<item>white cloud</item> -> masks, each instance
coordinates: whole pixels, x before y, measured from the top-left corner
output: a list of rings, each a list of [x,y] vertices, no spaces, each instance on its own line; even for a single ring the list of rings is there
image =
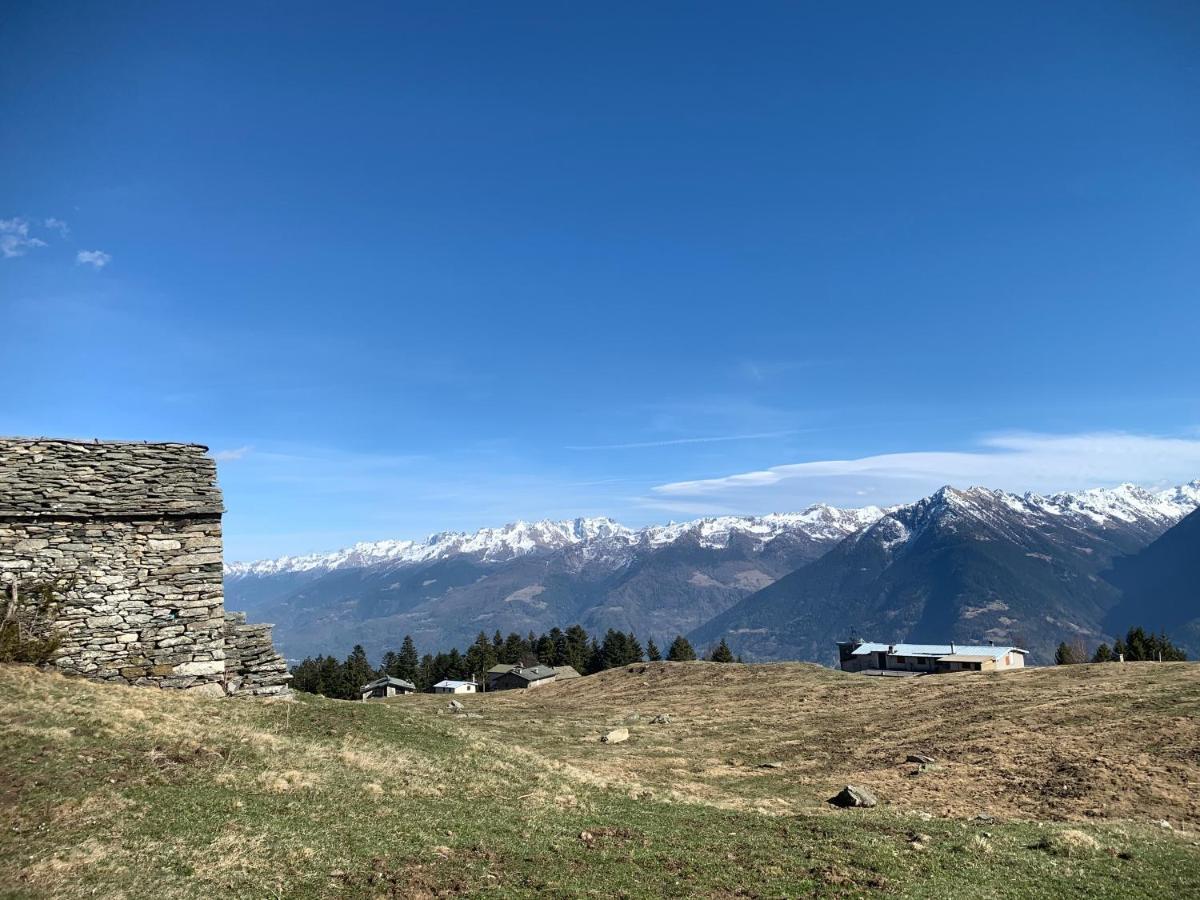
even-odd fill
[[[0,219],[0,255],[6,258],[10,258],[22,256],[31,248],[42,247],[46,245],[44,241],[29,234],[29,224],[27,220],[19,218]]]
[[[654,499],[666,505],[686,501],[742,510],[793,509],[819,502],[860,506],[864,497],[877,504],[908,502],[949,483],[961,487],[977,485],[1010,490],[1048,492],[1111,485],[1127,481],[1153,486],[1165,486],[1200,478],[1200,439],[1119,433],[1087,433],[1073,435],[1009,434],[987,436],[977,442],[978,449],[965,451],[924,451],[884,454],[854,459],[806,461],[714,478],[664,484],[653,488]]]
[[[225,462],[240,460],[249,454],[253,448],[249,446],[243,446],[241,447],[218,451],[214,452],[213,456],[216,461]]]
[[[57,231],[64,240],[70,235],[70,229],[67,223],[60,219],[52,217],[44,219],[43,225],[47,229]]]
[[[92,265],[95,269],[100,269],[106,266],[111,260],[111,255],[103,251],[97,250],[82,250],[77,253],[76,260],[78,264],[85,264]]]

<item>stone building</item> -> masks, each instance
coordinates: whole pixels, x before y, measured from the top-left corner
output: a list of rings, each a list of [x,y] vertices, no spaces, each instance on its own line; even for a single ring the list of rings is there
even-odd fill
[[[61,637],[54,664],[64,672],[100,679],[221,694],[228,692],[275,693],[284,691],[291,674],[271,645],[269,627],[246,625],[244,616],[224,613],[222,577],[222,497],[216,481],[216,464],[201,445],[172,443],[91,442],[45,439],[0,438],[0,578],[10,613],[35,615],[31,608],[42,586],[52,586],[53,608],[40,610],[39,629]]]

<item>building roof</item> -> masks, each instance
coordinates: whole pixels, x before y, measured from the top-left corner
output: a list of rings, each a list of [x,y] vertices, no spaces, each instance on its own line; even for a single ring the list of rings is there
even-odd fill
[[[579,672],[570,665],[558,666],[552,669],[559,680],[568,679],[581,677]]]
[[[898,656],[912,656],[939,657],[964,655],[982,657],[986,659],[998,659],[1012,652],[1027,653],[1022,649],[1011,646],[942,644],[917,644],[899,643],[890,645],[881,643],[863,642],[853,649],[852,654],[857,656],[880,652],[888,653]]]
[[[454,680],[444,679],[433,686],[436,687],[449,687],[454,688],[468,686],[477,686],[475,682],[458,680]]]
[[[412,691],[416,692],[416,686],[405,680],[389,676],[385,676],[360,687],[360,693],[364,693],[373,690],[378,687],[389,686],[405,688]]]
[[[487,671],[488,674],[504,674],[509,672],[516,668],[520,668],[518,664],[508,664],[502,663],[490,667]]]
[[[178,443],[90,442],[42,438],[0,438],[0,517],[127,518],[170,516],[220,515],[223,511],[221,492],[216,482],[216,464],[203,445]]]
[[[516,667],[511,670],[511,674],[527,682],[533,682],[542,680],[553,677],[557,674],[554,668],[542,665],[538,665],[531,667]]]

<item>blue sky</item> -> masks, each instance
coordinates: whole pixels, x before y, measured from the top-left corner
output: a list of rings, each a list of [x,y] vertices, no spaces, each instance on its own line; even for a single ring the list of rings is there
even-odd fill
[[[790,4],[786,3],[12,4],[0,33],[0,323],[5,356],[0,433],[201,441],[217,452],[227,500],[227,556],[244,559],[528,518],[607,514],[632,524],[713,513],[790,510],[819,500],[848,505],[908,501],[945,482],[1053,490],[1132,480],[1157,485],[1200,477],[1200,13],[1192,2]]]

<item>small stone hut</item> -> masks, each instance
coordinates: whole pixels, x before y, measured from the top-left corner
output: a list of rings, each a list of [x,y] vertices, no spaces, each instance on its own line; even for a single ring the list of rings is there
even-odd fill
[[[272,648],[268,626],[246,626],[244,616],[225,614],[222,579],[222,496],[216,480],[216,465],[203,445],[175,443],[93,442],[50,439],[0,438],[0,580],[9,616],[26,611],[42,630],[57,633],[61,641],[53,662],[62,671],[104,680],[195,690],[216,695],[228,692],[277,693],[286,691],[287,665]],[[40,586],[52,586],[53,608],[29,611]]]

